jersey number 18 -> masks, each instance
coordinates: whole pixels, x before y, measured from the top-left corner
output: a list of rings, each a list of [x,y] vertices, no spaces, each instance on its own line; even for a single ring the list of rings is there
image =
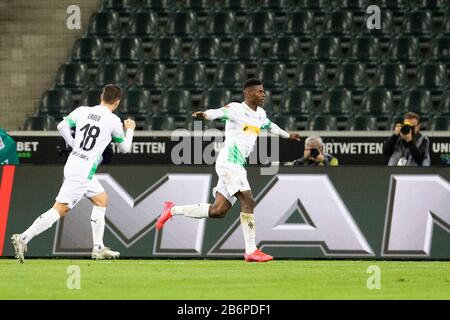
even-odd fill
[[[94,147],[96,142],[96,138],[99,136],[100,132],[100,128],[96,126],[88,124],[85,125],[85,126],[80,129],[80,131],[84,131],[83,135],[83,139],[79,147],[83,149],[83,150],[88,151],[92,150]]]

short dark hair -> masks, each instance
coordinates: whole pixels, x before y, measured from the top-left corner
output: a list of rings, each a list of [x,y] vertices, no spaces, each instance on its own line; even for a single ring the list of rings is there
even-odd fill
[[[104,87],[104,88],[102,92],[102,99],[105,103],[110,104],[112,104],[121,99],[122,93],[122,89],[118,86],[113,84],[109,84]]]
[[[407,112],[404,116],[405,119],[416,119],[418,123],[422,123],[421,122],[420,116],[416,113],[412,112]]]
[[[253,78],[251,78],[247,80],[244,85],[244,90],[250,87],[261,85],[262,85],[262,81],[258,80],[260,79]]]

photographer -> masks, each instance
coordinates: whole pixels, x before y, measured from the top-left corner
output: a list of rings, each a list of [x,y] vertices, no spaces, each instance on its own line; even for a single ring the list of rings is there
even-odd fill
[[[398,123],[395,125],[394,134],[383,144],[383,154],[390,157],[388,163],[389,166],[430,166],[429,143],[428,137],[419,132],[420,130],[420,117],[415,113],[409,112],[405,114],[403,123]]]
[[[323,142],[320,136],[309,136],[305,141],[304,156],[301,158],[294,161],[293,165],[302,166],[302,165],[311,166],[337,166],[338,162],[337,158],[329,154],[323,152]]]

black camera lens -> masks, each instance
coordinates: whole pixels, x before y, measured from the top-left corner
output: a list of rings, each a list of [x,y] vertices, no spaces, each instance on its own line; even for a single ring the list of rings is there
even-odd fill
[[[401,128],[401,130],[400,128],[401,133],[405,135],[410,133],[411,129],[411,126],[407,124],[404,124]]]
[[[318,149],[314,148],[313,147],[310,151],[310,156],[314,158],[315,158],[320,154]]]

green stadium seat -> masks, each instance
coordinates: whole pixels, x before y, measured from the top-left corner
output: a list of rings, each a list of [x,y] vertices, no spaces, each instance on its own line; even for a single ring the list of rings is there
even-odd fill
[[[151,112],[152,108],[151,96],[150,91],[142,88],[130,88],[127,90],[125,90],[122,98],[120,103],[119,110],[122,115],[126,116],[130,116],[138,120],[145,120],[148,114]]]
[[[214,81],[215,86],[228,88],[233,89],[241,88],[247,77],[245,66],[244,64],[236,62],[229,62],[223,64],[218,67]]]
[[[124,63],[128,66],[136,66],[143,59],[144,55],[143,51],[142,40],[138,37],[124,37],[117,40],[114,44],[112,51],[112,59],[115,61]]]
[[[127,34],[130,36],[136,36],[140,37],[145,41],[153,39],[158,36],[160,32],[159,29],[158,15],[152,11],[136,11],[131,14],[127,27]]]
[[[375,86],[380,87],[391,89],[397,89],[402,88],[406,86],[408,82],[407,81],[406,69],[403,64],[395,63],[384,63],[386,64],[379,65],[376,72],[375,79]]]
[[[236,13],[231,11],[216,11],[210,13],[208,17],[205,30],[205,34],[213,35],[220,37],[233,37],[236,33],[236,28],[237,22],[236,17]]]
[[[421,10],[442,11],[446,11],[448,8],[449,4],[448,0],[415,0],[413,5],[412,6],[417,8]]]
[[[286,131],[297,131],[298,129],[295,117],[290,115],[289,115],[278,114],[273,117],[273,123],[277,124],[280,128]]]
[[[314,36],[316,31],[314,15],[312,11],[294,11],[288,13],[285,20],[283,28],[284,33],[286,34],[300,36]]]
[[[324,92],[323,98],[320,105],[320,114],[327,115],[339,116],[343,116],[348,117],[352,112],[353,107],[352,106],[352,96],[351,92],[345,89],[336,88],[332,88]]]
[[[248,12],[244,28],[246,34],[249,34],[257,36],[263,36],[268,37],[272,36],[275,32],[275,16],[273,12],[263,10],[261,11],[256,11]]]
[[[253,36],[249,36],[241,36],[237,38],[233,41],[232,48],[232,52],[231,59],[241,62],[259,61],[261,57],[261,40]]]
[[[137,69],[135,79],[135,84],[137,87],[141,87],[153,89],[162,89],[166,87],[168,82],[167,73],[165,65],[161,63],[153,62],[145,62],[147,63],[140,64]]]
[[[70,90],[59,88],[55,88],[45,91],[41,98],[38,111],[40,115],[44,114],[48,114],[53,116],[58,119],[60,119],[64,116],[68,114],[74,108]]]
[[[88,71],[88,67],[86,64],[78,63],[67,63],[60,66],[57,73],[55,81],[56,88],[57,87],[67,88],[75,91],[84,88],[88,84],[89,78]]]
[[[350,47],[350,53],[349,58],[352,60],[363,62],[375,62],[379,60],[381,55],[379,39],[369,36],[360,36],[352,40]]]
[[[363,94],[361,105],[359,110],[361,114],[366,115],[371,115],[379,117],[386,117],[394,112],[394,107],[392,93],[382,88],[371,88]]]
[[[196,36],[197,32],[197,17],[195,12],[191,11],[176,11],[169,14],[166,30],[167,35],[183,37],[189,37],[191,38]]]
[[[100,12],[94,13],[91,17],[89,21],[88,28],[88,34],[102,37],[103,39],[108,38],[112,38],[117,37],[120,33],[120,21],[119,14],[114,11],[102,11]]]
[[[348,119],[347,128],[346,127],[347,130],[356,131],[372,131],[377,130],[377,121],[376,117],[370,116],[361,115],[357,115]]]
[[[231,96],[232,98],[231,91],[229,90],[224,88],[220,88],[212,87],[214,88],[207,89],[203,94],[201,102],[201,107],[206,110],[207,109],[212,109],[222,107],[226,105],[231,102]]]
[[[391,61],[408,62],[412,62],[416,63],[421,59],[421,54],[419,45],[419,41],[417,38],[409,36],[400,36],[393,39],[390,45],[389,50],[387,56]]]
[[[239,12],[245,12],[250,9],[251,9],[251,5],[249,5],[249,1],[247,0],[222,0],[224,1],[219,1],[220,5],[219,5],[221,9],[234,10],[232,11]]]
[[[88,88],[83,91],[80,103],[80,106],[95,106],[100,104],[101,95],[103,88],[99,87],[95,88]]]
[[[222,60],[222,50],[221,43],[219,38],[214,36],[202,36],[195,40],[192,46],[190,57],[191,60],[205,62],[214,62]]]
[[[450,36],[440,36],[438,37],[432,41],[430,51],[430,59],[434,61],[440,61],[448,63],[450,62]]]
[[[263,82],[264,88],[271,89],[282,89],[286,88],[287,84],[287,80],[286,71],[285,65],[277,62],[267,62],[258,66],[256,73],[256,78],[260,79]]]
[[[338,65],[335,78],[335,86],[337,87],[346,88],[352,90],[366,90],[368,83],[368,81],[366,73],[366,69],[364,65],[358,62],[345,62],[345,63]]]
[[[281,102],[281,114],[290,114],[298,119],[308,117],[312,113],[314,109],[314,105],[311,92],[303,88],[298,87],[294,87],[289,89],[283,94]]]
[[[339,10],[342,9],[356,11],[365,11],[368,5],[367,6],[366,0],[339,0],[341,1],[335,3],[335,7],[334,8]]]
[[[125,64],[121,63],[114,63],[110,62],[108,63],[104,63],[98,66],[95,83],[98,86],[104,86],[108,84],[116,84],[122,87],[126,87],[128,84],[128,79],[127,68]]]
[[[446,35],[450,35],[450,14],[447,10],[447,12],[442,23],[440,30],[440,34]]]
[[[207,83],[207,79],[206,68],[204,64],[194,62],[189,64],[189,63],[180,64],[178,65],[176,74],[176,78],[175,82],[177,87],[184,88],[191,90],[196,89],[203,89]]]
[[[313,131],[334,131],[338,130],[337,121],[336,117],[334,116],[318,115],[314,115],[309,118],[307,123],[306,130]]]
[[[30,131],[31,130],[48,131],[52,131],[56,130],[56,123],[55,118],[49,115],[34,115],[27,118],[24,125],[24,130]]]
[[[299,39],[291,36],[281,36],[274,39],[271,46],[270,53],[270,58],[277,61],[294,63],[300,60],[302,56],[301,52],[300,43]]]
[[[325,33],[330,35],[347,36],[353,34],[353,16],[352,12],[348,11],[333,11],[326,16],[324,26],[325,24]]]
[[[159,62],[175,62],[179,61],[182,57],[182,49],[181,42],[180,38],[174,37],[161,37],[156,40],[153,46],[152,51],[152,60]]]
[[[336,37],[332,36],[320,36],[313,41],[310,52],[311,59],[318,60],[322,62],[336,61],[340,60],[341,56],[340,40]]]
[[[255,2],[254,6],[257,10],[261,10],[280,11],[286,11],[292,8],[292,4],[293,5],[291,0],[261,0]]]
[[[311,62],[306,62],[298,65],[296,75],[297,73],[297,86],[304,87],[308,89],[322,89],[326,87],[328,82],[327,77],[325,70],[325,65],[323,64]]]
[[[445,90],[441,96],[441,97],[439,105],[439,110],[440,114],[445,115],[450,115],[450,90]]]
[[[406,12],[404,17],[402,31],[406,34],[408,34],[416,36],[420,36],[431,37],[433,33],[433,24],[431,12],[427,11],[413,11],[411,12]]]
[[[167,113],[171,115],[185,117],[192,109],[192,101],[191,96],[189,91],[182,89],[172,89],[167,90],[162,93],[160,101],[159,112],[163,113]]]
[[[425,63],[417,67],[417,71],[416,76],[417,76],[416,85],[421,88],[434,89],[443,89],[447,87],[448,77],[447,78],[446,66],[442,63],[435,63],[429,62],[431,63]]]
[[[181,10],[185,10],[199,11],[207,11],[211,9],[211,1],[209,0],[184,0],[181,6]]]
[[[145,123],[144,128],[146,130],[172,130],[176,129],[175,121],[174,117],[171,116],[166,114],[155,114],[150,117],[149,117]]]
[[[142,7],[147,10],[154,10],[159,12],[166,11],[172,11],[176,9],[176,1],[174,0],[140,0],[141,2]]]
[[[436,116],[431,117],[429,120],[428,130],[437,131],[448,131],[449,129],[449,120],[448,116],[434,115]]]
[[[387,9],[388,10],[399,11],[403,12],[408,9],[409,9],[409,4],[410,0],[370,0],[372,1],[368,1],[368,5],[375,5],[379,6],[382,11]]]
[[[397,112],[397,114],[404,114],[407,112],[414,112],[420,115],[425,120],[433,112],[432,107],[432,103],[430,93],[429,91],[421,89],[410,89],[403,92]]]
[[[297,4],[298,7],[317,11],[328,11],[331,7],[331,0],[299,0]]]
[[[81,38],[75,41],[72,50],[72,61],[86,63],[91,66],[95,66],[103,60],[104,56],[104,48],[102,39],[98,37],[88,37],[84,38]]]
[[[102,4],[103,10],[107,11],[110,10],[116,11],[120,14],[129,14],[130,11],[138,5],[137,0],[103,0]]]

